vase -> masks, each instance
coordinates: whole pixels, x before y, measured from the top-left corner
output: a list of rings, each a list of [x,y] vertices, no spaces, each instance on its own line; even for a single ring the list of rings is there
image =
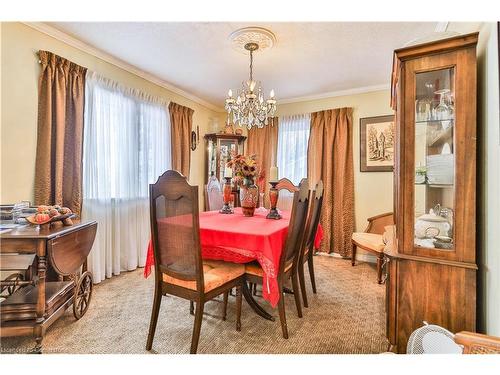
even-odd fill
[[[240,202],[242,209],[243,215],[249,217],[253,216],[258,202],[259,193],[259,189],[254,183],[252,179],[245,179],[243,183],[240,188]]]

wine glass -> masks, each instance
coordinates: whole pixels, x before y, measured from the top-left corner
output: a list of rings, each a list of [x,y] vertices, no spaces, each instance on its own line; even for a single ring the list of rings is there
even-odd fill
[[[435,94],[440,95],[439,104],[437,105],[435,109],[436,117],[437,120],[448,120],[450,117],[450,109],[446,103],[445,100],[445,96],[450,93],[450,89],[442,89],[437,91],[436,90]]]
[[[416,105],[417,121],[427,121],[431,119],[431,113],[432,93],[435,86],[430,82],[425,82],[426,92],[426,96],[418,100],[417,101]]]

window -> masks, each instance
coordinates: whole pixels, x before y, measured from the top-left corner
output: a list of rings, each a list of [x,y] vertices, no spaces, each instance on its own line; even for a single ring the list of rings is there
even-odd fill
[[[149,184],[154,183],[161,174],[171,168],[171,129],[167,104],[132,90],[125,89],[105,79],[89,72],[86,84],[85,113],[83,157],[83,194],[82,217],[98,221],[98,233],[89,260],[89,266],[93,273],[96,282],[125,270],[131,270],[144,265],[150,233],[149,222]]]
[[[307,156],[308,142],[310,130],[310,114],[303,114],[291,116],[283,116],[279,118],[278,136],[277,163],[279,174],[279,178],[288,178],[294,185],[298,185],[301,179],[307,177]]]

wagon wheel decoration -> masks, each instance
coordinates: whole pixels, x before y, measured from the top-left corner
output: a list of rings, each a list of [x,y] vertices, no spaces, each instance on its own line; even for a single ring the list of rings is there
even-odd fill
[[[73,304],[73,313],[76,319],[80,319],[86,312],[90,303],[92,292],[93,285],[92,280],[92,275],[89,271],[85,271],[78,280],[75,290],[75,294]]]
[[[4,286],[0,289],[0,294],[2,294],[6,289],[8,296],[9,296],[13,294],[16,290],[20,288],[20,286],[16,284],[12,285]],[[24,275],[20,273],[13,273],[6,278],[5,281],[16,282],[25,280],[24,279]]]

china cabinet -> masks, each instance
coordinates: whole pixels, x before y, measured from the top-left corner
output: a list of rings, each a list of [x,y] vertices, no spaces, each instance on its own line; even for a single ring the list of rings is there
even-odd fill
[[[207,184],[210,177],[215,176],[221,184],[224,180],[224,169],[231,156],[231,152],[235,152],[238,154],[244,154],[244,142],[247,137],[236,134],[227,134],[211,133],[204,136],[205,140],[207,143],[206,159],[207,161],[205,173],[205,184]],[[239,196],[238,189],[233,186],[234,204],[235,206],[239,206]]]
[[[387,335],[393,351],[405,352],[409,335],[425,321],[442,326],[453,332],[475,331],[476,311],[476,251],[475,247],[476,167],[476,46],[479,34],[475,33],[395,50],[392,79],[392,105],[396,112],[396,140],[394,178],[394,206],[396,230],[393,245],[386,247]]]

